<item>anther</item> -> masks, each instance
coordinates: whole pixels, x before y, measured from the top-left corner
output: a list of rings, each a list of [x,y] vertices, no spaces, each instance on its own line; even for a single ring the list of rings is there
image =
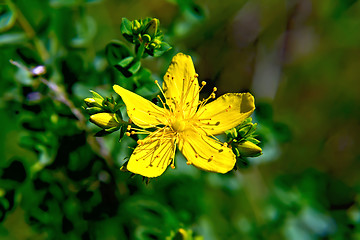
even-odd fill
[[[187,165],[191,165],[192,163],[189,161],[186,162]]]
[[[130,137],[128,136],[132,135],[128,132],[126,132],[126,136]]]
[[[199,75],[197,73],[193,76],[196,78],[198,78]]]
[[[132,136],[133,135],[135,134],[135,131],[132,131],[130,132]]]
[[[140,145],[143,144],[143,140],[138,140],[137,143],[138,144]]]
[[[155,84],[158,84],[158,80],[155,80]]]
[[[174,169],[175,169],[175,165],[173,164],[171,164],[171,168]]]
[[[127,128],[128,132],[131,128],[131,125],[128,125]]]
[[[203,85],[201,86],[204,86],[206,85],[206,82],[204,81],[203,80],[201,84]]]
[[[216,92],[217,90],[216,86],[215,88],[214,86],[213,91]]]
[[[229,146],[228,145],[226,142],[222,145],[225,147]]]

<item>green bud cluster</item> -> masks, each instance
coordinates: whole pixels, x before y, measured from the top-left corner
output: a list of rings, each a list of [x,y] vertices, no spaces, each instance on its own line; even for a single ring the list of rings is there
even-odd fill
[[[125,18],[122,18],[121,31],[126,40],[135,45],[135,52],[144,51],[144,55],[141,57],[145,57],[149,55],[156,57],[161,55],[165,52],[172,48],[171,46],[163,40],[164,36],[162,32],[159,28],[160,23],[158,19],[154,18],[147,18],[139,20],[135,20],[131,21]]]
[[[256,157],[262,155],[262,149],[257,145],[261,142],[255,138],[255,134],[257,125],[256,123],[252,123],[252,118],[250,117],[237,127],[229,130],[225,132],[235,154],[238,159],[242,159],[248,157]]]
[[[99,93],[89,90],[92,94],[92,98],[85,98],[84,101],[86,105],[85,110],[90,116],[90,122],[103,129],[95,134],[95,136],[99,137],[107,135],[116,131],[120,130],[120,140],[125,133],[128,122],[123,121],[122,116],[120,110],[121,104],[115,102],[114,97],[102,97]]]

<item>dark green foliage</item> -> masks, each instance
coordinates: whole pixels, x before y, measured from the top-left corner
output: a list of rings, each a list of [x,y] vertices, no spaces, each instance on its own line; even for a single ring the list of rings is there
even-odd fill
[[[316,1],[205,1],[181,0],[173,1],[15,0],[5,0],[0,5],[0,140],[0,240],[45,239],[108,239],[225,240],[282,239],[307,240],[328,239],[360,239],[359,169],[360,165],[359,91],[359,2],[354,0]],[[176,52],[183,52],[192,56],[199,79],[208,83],[200,94],[205,99],[215,85],[220,93],[251,91],[255,97],[256,109],[251,121],[246,121],[228,136],[219,136],[219,140],[229,142],[237,156],[237,170],[226,174],[207,173],[187,165],[179,152],[176,156],[176,170],[169,169],[159,178],[150,180],[121,170],[136,146],[137,135],[125,136],[129,124],[125,106],[111,87],[118,84],[162,106],[157,97],[160,91],[153,81],[161,79]],[[102,129],[89,122],[89,117],[97,113],[115,113],[118,127]],[[263,155],[253,158],[238,150],[245,141],[260,145]]]

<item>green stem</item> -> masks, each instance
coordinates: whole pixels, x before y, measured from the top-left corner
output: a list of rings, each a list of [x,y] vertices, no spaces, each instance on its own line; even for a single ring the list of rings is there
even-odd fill
[[[137,54],[136,52],[135,62],[140,60],[142,57],[145,51],[145,42],[143,41],[142,40],[141,44],[138,49]]]

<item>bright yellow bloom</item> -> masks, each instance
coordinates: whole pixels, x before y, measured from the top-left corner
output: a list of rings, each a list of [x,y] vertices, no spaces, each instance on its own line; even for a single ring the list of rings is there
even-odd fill
[[[174,161],[176,145],[187,160],[187,165],[191,164],[201,169],[212,172],[225,173],[233,169],[236,161],[235,155],[226,143],[222,143],[212,137],[238,125],[244,120],[251,115],[255,108],[253,95],[246,93],[230,93],[223,95],[214,101],[206,104],[208,100],[215,97],[216,87],[209,98],[199,101],[199,92],[206,83],[202,82],[200,87],[191,57],[179,52],[173,59],[164,77],[163,90],[159,87],[165,98],[165,103],[160,99],[163,104],[164,108],[158,106],[140,96],[117,85],[112,88],[120,95],[126,105],[128,114],[133,123],[143,129],[150,128],[157,128],[144,139],[138,141],[138,145],[131,156],[126,168],[131,172],[148,177],[156,177],[161,175],[171,163],[171,168],[175,168]],[[138,134],[147,130],[135,129]]]

